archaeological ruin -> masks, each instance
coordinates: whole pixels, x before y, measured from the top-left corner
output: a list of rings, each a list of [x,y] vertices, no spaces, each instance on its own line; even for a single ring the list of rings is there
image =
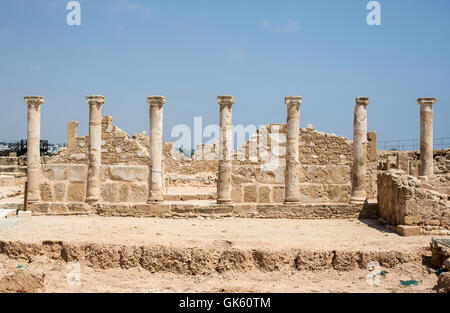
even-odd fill
[[[40,132],[40,106],[45,105],[43,96],[24,97],[28,110],[28,141],[26,157],[1,157],[2,186],[23,186],[27,181],[26,210],[35,215],[72,215],[95,214],[103,216],[168,217],[227,216],[250,218],[339,219],[364,217],[378,219],[387,227],[404,236],[429,234],[450,235],[450,149],[433,150],[433,106],[437,101],[433,98],[420,98],[420,151],[377,151],[376,133],[367,129],[369,98],[358,97],[355,104],[353,141],[344,137],[318,131],[311,125],[305,128],[300,127],[302,96],[285,97],[287,124],[270,124],[259,129],[244,145],[233,151],[232,116],[233,96],[221,96],[217,98],[220,120],[220,140],[216,143],[199,145],[192,157],[188,157],[173,147],[173,143],[164,142],[162,134],[165,97],[151,96],[147,98],[149,108],[150,136],[145,132],[131,136],[113,124],[112,117],[101,114],[106,99],[98,94],[86,97],[89,114],[89,134],[83,137],[77,134],[78,121],[69,121],[67,128],[67,146],[54,156],[40,156],[39,148]],[[23,203],[5,203],[2,207],[25,208]]]

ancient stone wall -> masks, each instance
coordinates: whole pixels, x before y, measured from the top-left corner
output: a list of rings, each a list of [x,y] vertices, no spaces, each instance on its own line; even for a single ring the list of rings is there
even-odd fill
[[[443,182],[438,178],[424,178],[420,179],[406,174],[400,170],[392,170],[390,171],[379,171],[377,179],[378,187],[378,207],[380,217],[388,223],[395,225],[401,225],[401,232],[411,232],[414,234],[440,234],[442,230],[450,230],[450,189],[442,189],[448,187],[448,181]]]
[[[311,127],[300,129],[299,150],[300,167],[299,171],[301,202],[348,203],[351,193],[351,171],[353,159],[352,141],[344,137],[317,131]],[[242,147],[233,152],[232,189],[233,202],[283,203],[284,193],[285,160],[286,150],[286,124],[271,124],[260,129]],[[163,165],[165,176],[165,186],[216,186],[218,167],[218,145],[200,145],[191,159],[174,149],[172,143],[164,143],[163,156]],[[129,171],[134,172],[136,166],[142,166],[141,172],[148,166],[149,139],[145,132],[131,136],[112,124],[112,117],[104,116],[102,123],[102,162],[104,166],[115,165],[124,167],[129,166]],[[45,162],[53,164],[87,164],[88,136],[73,138],[71,146]],[[368,198],[376,198],[376,175],[377,167],[376,138],[373,133],[369,133],[367,172],[367,190]],[[125,198],[127,187],[120,186],[104,177],[101,190],[103,200],[109,202],[113,198],[113,202]],[[142,199],[133,194],[130,200]],[[73,122],[70,126],[70,131],[74,133]],[[103,197],[108,194],[116,194],[110,197]]]
[[[378,169],[381,170],[393,169],[397,169],[401,170],[410,175],[417,177],[419,176],[420,160],[420,151],[378,151],[378,156],[379,160]],[[450,173],[450,149],[443,149],[439,150],[434,150],[434,175],[440,175]]]

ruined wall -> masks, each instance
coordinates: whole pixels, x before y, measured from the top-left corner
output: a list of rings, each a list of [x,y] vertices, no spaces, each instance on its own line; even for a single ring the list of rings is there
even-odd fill
[[[102,183],[100,191],[100,201],[106,203],[117,203],[121,202],[138,203],[146,202],[148,195],[148,187],[147,183],[148,175],[148,167],[139,165],[103,165],[101,173],[102,177]],[[46,202],[84,202],[86,198],[87,165],[83,164],[50,164],[42,166],[41,173],[41,201]]]
[[[415,226],[418,231],[417,234],[441,234],[441,230],[450,230],[450,203],[449,201],[450,189],[441,189],[448,188],[448,181],[442,182],[440,178],[424,179],[419,179],[413,176],[407,175],[402,171],[398,170],[392,170],[390,171],[380,171],[377,178],[378,186],[378,205],[380,217],[390,224],[397,225]],[[441,193],[444,191],[448,193]]]
[[[302,202],[347,203],[351,195],[351,169],[353,161],[352,141],[344,137],[320,132],[310,127],[300,129],[299,151],[300,173],[300,192]],[[286,147],[286,124],[271,124],[257,131],[244,145],[234,152],[232,181],[233,187],[233,202],[283,203]],[[188,158],[183,154],[175,150],[172,143],[164,143],[163,155],[163,166],[165,174],[165,186],[217,186],[218,152],[217,145],[200,145],[192,158]],[[148,160],[149,139],[145,132],[131,137],[123,131],[112,124],[112,117],[104,116],[102,123],[102,164],[128,166],[132,172],[134,166],[147,166]],[[45,163],[60,164],[87,164],[88,144],[88,136],[74,137],[70,148],[62,151],[59,155],[52,157]],[[376,198],[376,181],[377,160],[376,147],[376,134],[369,133],[368,143],[367,190],[368,198]],[[126,194],[125,187],[106,182],[102,185],[102,194]],[[71,133],[75,132],[71,123]],[[126,197],[119,195],[113,199]]]
[[[379,164],[378,169],[381,170],[393,169],[397,169],[401,170],[410,175],[417,177],[419,176],[420,158],[420,151],[378,151]],[[434,175],[440,175],[450,173],[450,149],[443,149],[439,150],[434,150]]]

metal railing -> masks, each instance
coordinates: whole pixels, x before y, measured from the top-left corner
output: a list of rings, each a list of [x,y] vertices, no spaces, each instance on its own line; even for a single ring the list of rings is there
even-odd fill
[[[419,139],[411,139],[409,140],[397,140],[377,141],[377,150],[387,151],[406,150],[420,150],[420,143]],[[443,138],[435,138],[433,144],[435,150],[439,149],[443,149],[450,148],[450,137]]]

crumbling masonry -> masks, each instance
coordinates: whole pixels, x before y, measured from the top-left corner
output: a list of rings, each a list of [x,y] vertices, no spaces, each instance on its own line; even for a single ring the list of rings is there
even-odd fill
[[[232,151],[232,116],[233,96],[219,96],[217,100],[220,110],[220,139],[217,145],[199,145],[192,159],[174,150],[172,144],[162,142],[164,96],[149,96],[150,136],[145,133],[130,136],[112,124],[112,117],[102,115],[103,96],[95,95],[86,97],[89,107],[89,136],[77,137],[77,121],[68,122],[67,145],[57,156],[39,158],[40,106],[45,101],[41,96],[25,97],[28,108],[28,142],[27,171],[29,208],[36,214],[84,214],[89,213],[118,216],[238,216],[242,217],[337,218],[376,217],[403,235],[447,234],[450,229],[449,183],[450,153],[433,151],[432,106],[437,101],[433,98],[420,98],[420,152],[408,152],[376,151],[376,132],[367,132],[367,112],[368,98],[358,97],[355,105],[353,142],[344,137],[320,132],[311,127],[300,128],[300,109],[303,97],[295,96],[286,97],[287,124],[271,124],[260,129],[237,151]]]

